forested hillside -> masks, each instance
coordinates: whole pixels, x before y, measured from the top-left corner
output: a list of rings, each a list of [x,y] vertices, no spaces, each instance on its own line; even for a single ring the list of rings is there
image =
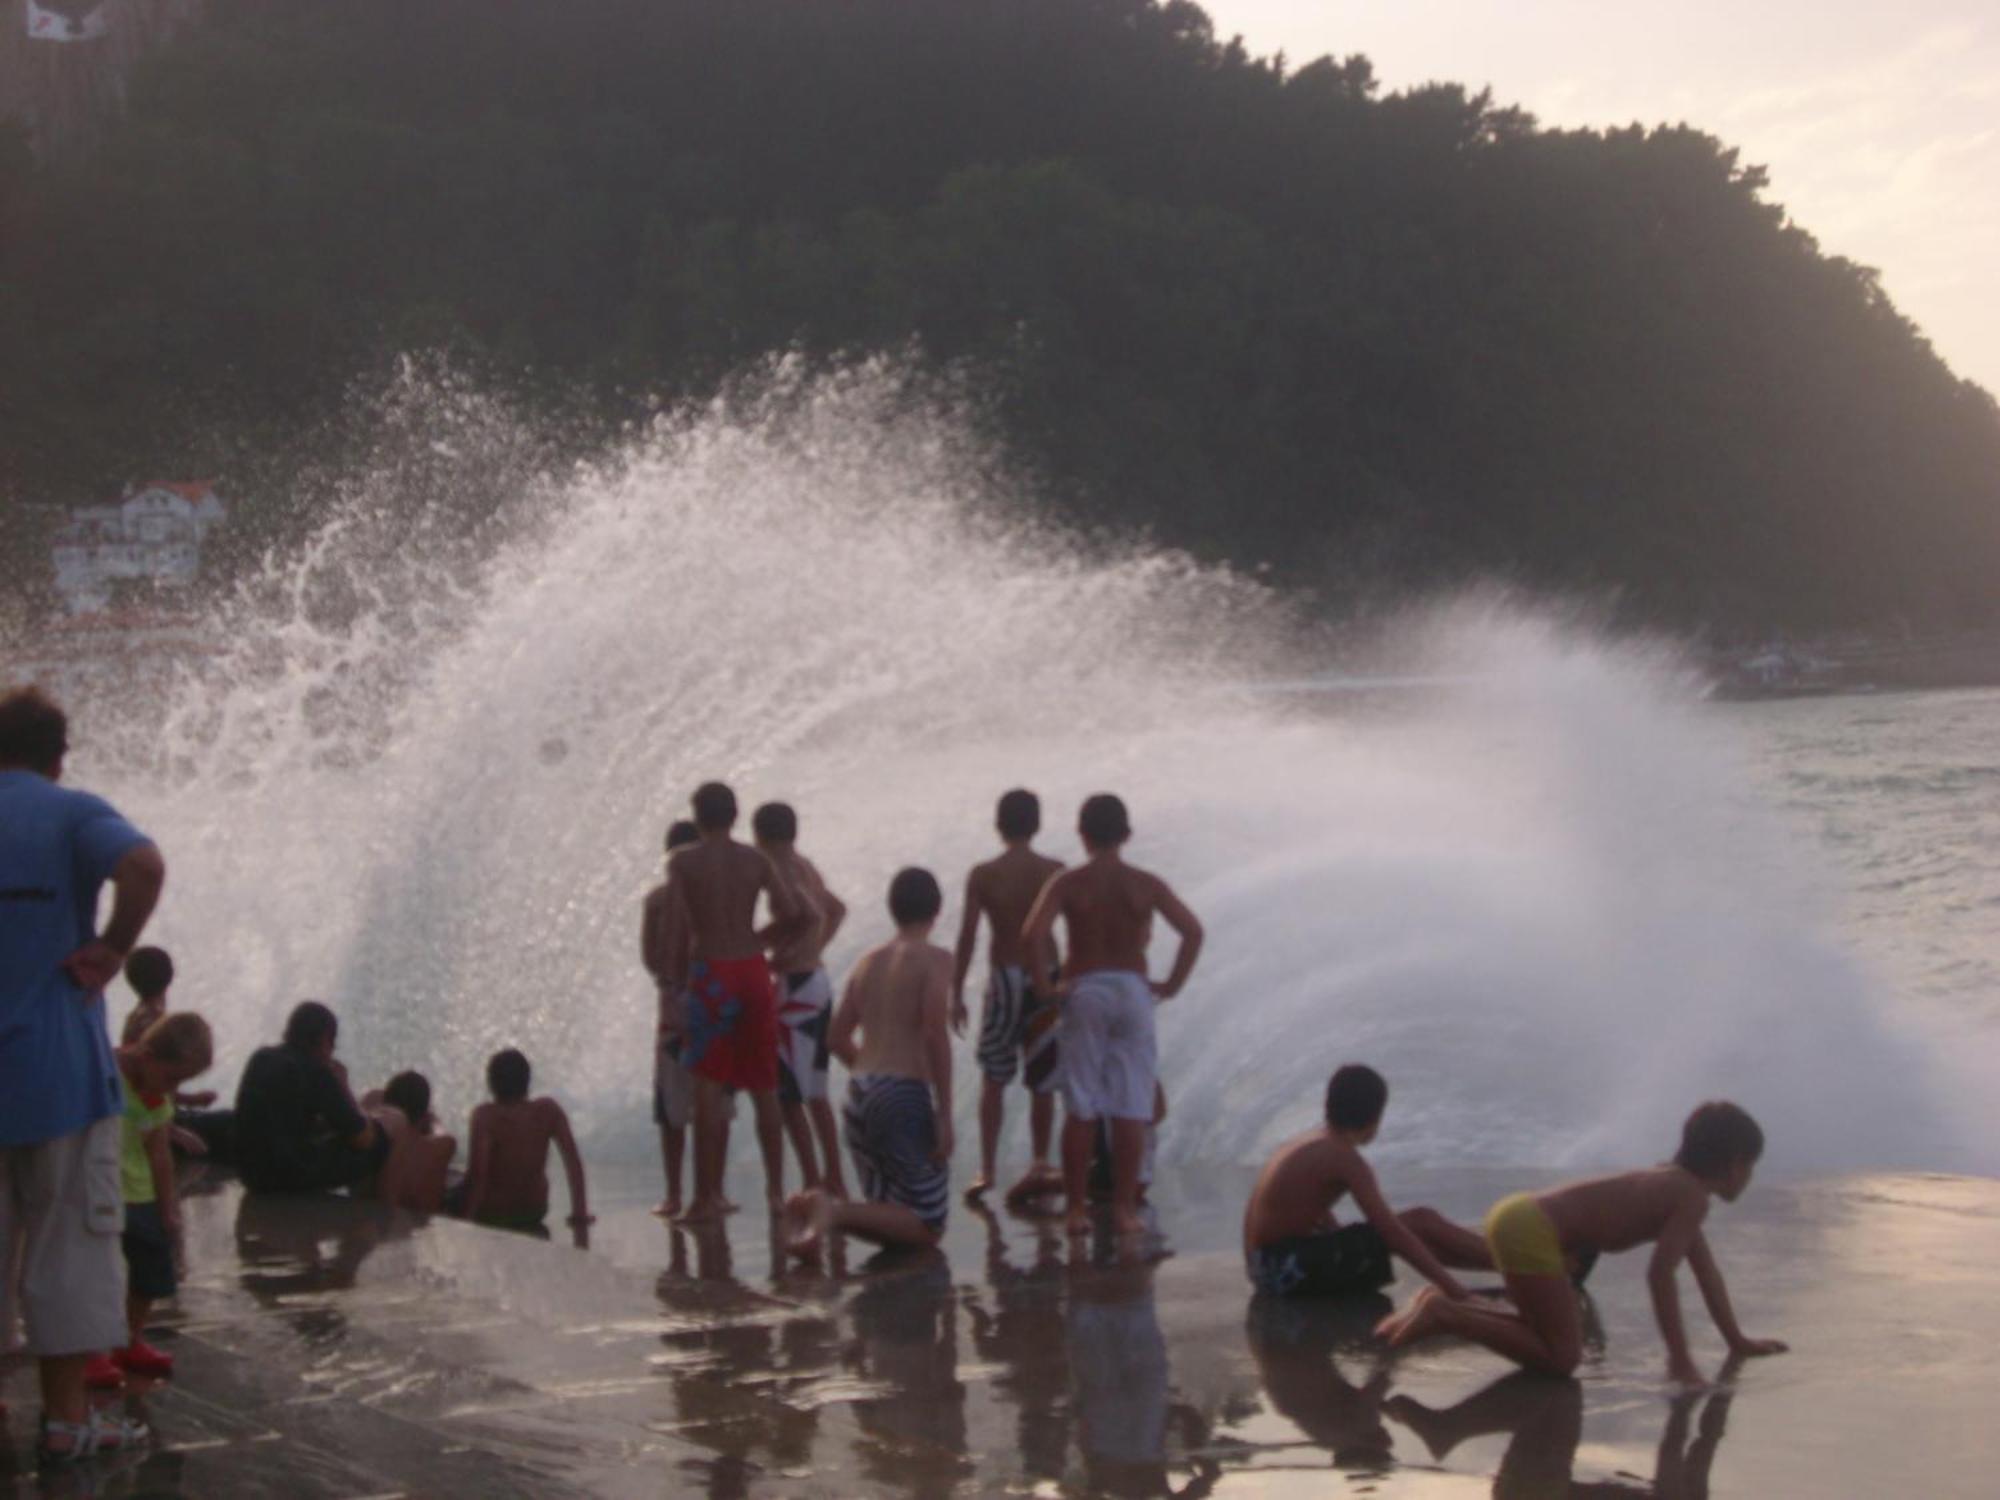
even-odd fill
[[[228,473],[249,452],[273,452],[394,350],[437,349],[610,419],[713,384],[760,353],[793,345],[819,357],[897,347],[977,371],[1003,433],[1044,496],[1092,523],[1134,527],[1338,596],[1352,589],[1488,575],[1618,597],[1633,615],[1731,629],[1904,618],[1926,625],[1988,618],[2000,552],[2000,415],[1988,394],[1954,377],[1863,268],[1822,254],[1728,146],[1692,128],[1560,133],[1451,84],[1384,96],[1364,59],[1280,63],[1218,40],[1193,4],[1106,0],[211,0],[204,20],[133,74],[126,117],[86,157],[35,165],[17,133],[0,150],[0,498],[71,502],[140,475]]]

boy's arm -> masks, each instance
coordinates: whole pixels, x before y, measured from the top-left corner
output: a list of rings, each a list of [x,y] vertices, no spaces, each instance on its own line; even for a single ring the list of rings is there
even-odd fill
[[[759,854],[762,865],[761,887],[768,901],[772,921],[755,936],[766,949],[774,950],[801,936],[814,920],[815,910],[778,871],[771,861]]]
[[[1749,1357],[1787,1352],[1787,1345],[1780,1341],[1751,1339],[1743,1333],[1735,1317],[1725,1282],[1703,1234],[1697,1231],[1688,1248],[1687,1260],[1714,1324],[1723,1335],[1732,1354]]]
[[[1706,1194],[1694,1188],[1675,1205],[1657,1241],[1648,1267],[1647,1280],[1658,1325],[1668,1351],[1670,1378],[1685,1385],[1700,1386],[1706,1383],[1688,1348],[1675,1273],[1699,1234],[1706,1207]]]
[[[1159,1000],[1171,1000],[1181,992],[1199,957],[1205,937],[1203,926],[1193,912],[1164,881],[1156,881],[1156,905],[1160,915],[1180,937],[1180,946],[1168,978],[1164,983],[1152,986]]]
[[[828,888],[821,874],[816,867],[807,862],[806,866],[814,883],[822,921],[820,940],[822,948],[830,946],[849,914],[848,906]]]
[[[551,1131],[565,1170],[572,1211],[568,1221],[572,1225],[584,1225],[595,1221],[588,1209],[585,1172],[567,1115],[557,1101],[550,1099],[545,1101],[551,1115]]]
[[[1054,926],[1060,911],[1068,872],[1062,872],[1050,877],[1037,896],[1022,932],[1023,958],[1031,982],[1038,982],[1057,969],[1058,960],[1053,938]]]
[[[642,919],[640,939],[640,953],[642,965],[657,983],[664,983],[667,975],[668,949],[668,934],[665,921],[667,896],[666,887],[659,887],[648,893],[642,904]]]
[[[862,981],[870,966],[870,960],[865,956],[848,978],[831,1023],[828,1039],[829,1052],[851,1071],[855,1065],[858,1054],[854,1039],[859,1017],[859,994]]]
[[[937,950],[938,961],[928,981],[922,1011],[925,1056],[936,1103],[936,1147],[933,1160],[948,1165],[955,1146],[952,1120],[953,1102],[950,1034],[948,1020],[950,996],[949,979],[950,971],[943,950]]]
[[[156,1201],[163,1225],[170,1235],[179,1233],[179,1207],[174,1190],[174,1175],[171,1151],[171,1130],[169,1124],[161,1124],[147,1131],[142,1141],[149,1164]]]
[[[954,951],[952,1022],[953,1030],[962,1037],[965,1033],[969,1018],[964,999],[964,988],[976,951],[978,930],[981,916],[978,871],[976,867],[967,877],[959,931]]]
[[[1394,1252],[1453,1300],[1462,1300],[1468,1296],[1466,1289],[1403,1222],[1384,1197],[1372,1169],[1358,1153],[1351,1153],[1352,1164],[1345,1173],[1347,1188],[1356,1206]]]

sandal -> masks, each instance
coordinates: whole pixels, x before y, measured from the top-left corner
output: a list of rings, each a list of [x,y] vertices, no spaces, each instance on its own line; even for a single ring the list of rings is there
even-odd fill
[[[125,1452],[143,1445],[152,1437],[149,1427],[142,1421],[105,1410],[97,1410],[84,1423],[67,1423],[44,1418],[37,1447],[38,1463],[44,1467],[59,1467],[101,1454]],[[54,1436],[68,1438],[67,1447],[52,1447],[49,1440]]]

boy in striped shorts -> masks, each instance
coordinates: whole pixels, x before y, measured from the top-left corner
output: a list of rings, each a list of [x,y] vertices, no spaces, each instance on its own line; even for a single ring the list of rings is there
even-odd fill
[[[928,941],[942,906],[941,889],[928,870],[903,869],[891,884],[888,904],[898,935],[862,957],[847,981],[831,1027],[830,1049],[851,1071],[843,1123],[863,1202],[840,1201],[819,1187],[794,1196],[786,1205],[784,1230],[789,1250],[802,1259],[816,1259],[829,1234],[852,1234],[878,1244],[929,1248],[939,1243],[949,1211],[949,1159],[953,1150],[951,1057],[948,1017],[953,955]]]

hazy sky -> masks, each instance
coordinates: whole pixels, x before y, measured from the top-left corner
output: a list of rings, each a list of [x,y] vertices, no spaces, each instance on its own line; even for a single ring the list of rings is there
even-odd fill
[[[1769,168],[1772,196],[1829,251],[1878,268],[1896,305],[1921,326],[1953,369],[2000,393],[2000,0],[1688,0],[1644,4],[1618,0],[1203,0],[1221,35],[1241,34],[1258,54],[1282,50],[1297,64],[1326,53],[1367,53],[1386,90],[1437,79],[1491,87],[1498,101],[1522,105],[1550,125],[1686,122],[1741,148],[1746,161]]]

